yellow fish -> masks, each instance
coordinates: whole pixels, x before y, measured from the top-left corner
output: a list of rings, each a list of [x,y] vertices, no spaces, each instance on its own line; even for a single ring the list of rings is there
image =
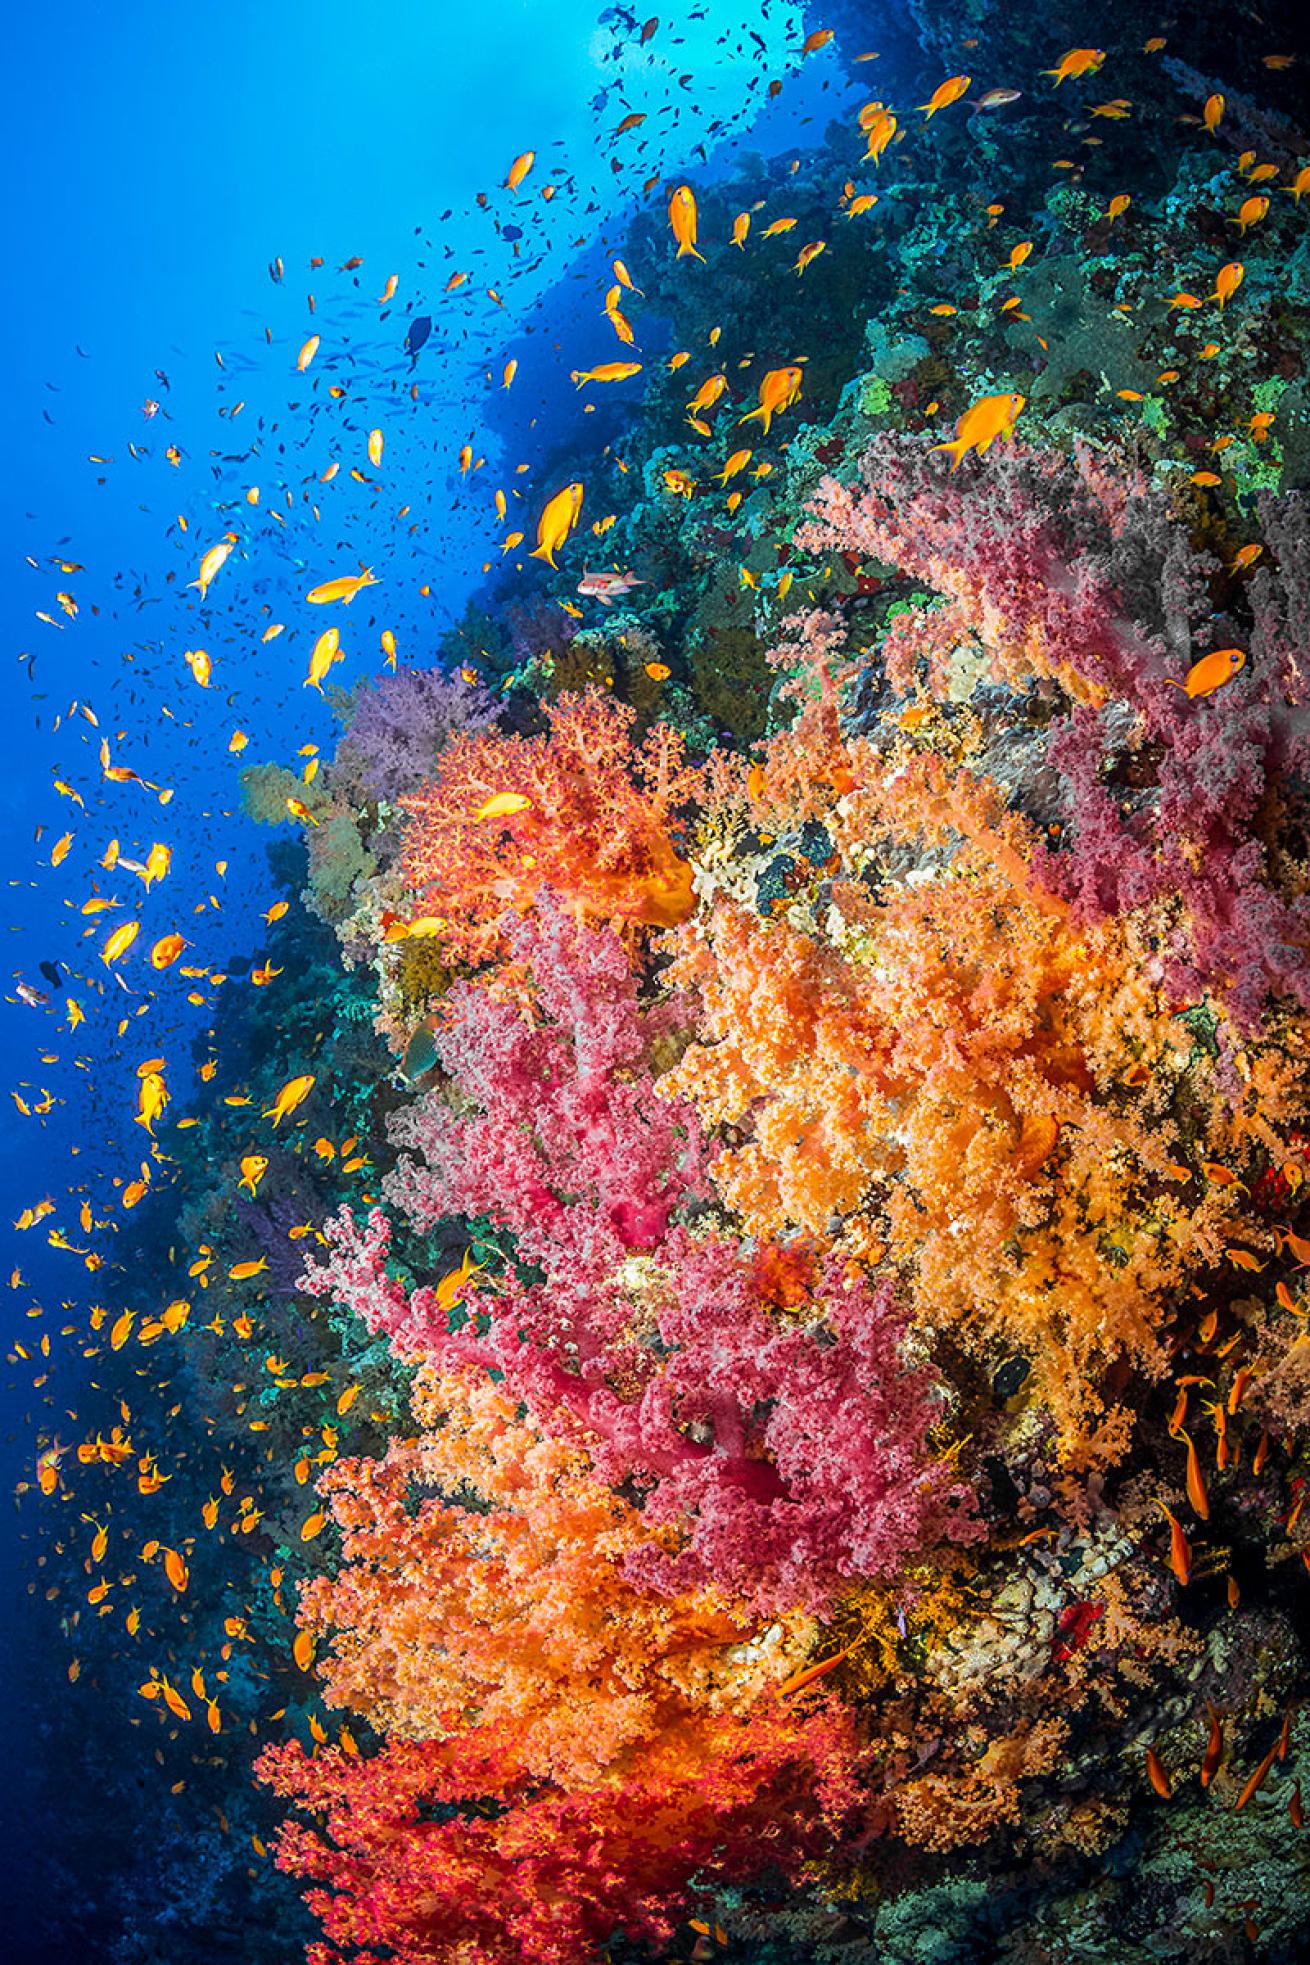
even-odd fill
[[[122,925],[111,934],[104,947],[101,958],[106,966],[110,966],[123,955],[135,940],[139,932],[140,924],[136,920]]]
[[[269,1162],[266,1156],[255,1154],[243,1156],[240,1163],[241,1175],[239,1187],[247,1191],[253,1200],[256,1195],[259,1184],[267,1170]]]
[[[257,1260],[249,1260],[241,1262],[229,1268],[228,1275],[231,1280],[247,1280],[267,1271],[269,1265],[266,1257],[262,1257]]]
[[[940,84],[927,103],[918,106],[928,120],[940,110],[959,100],[967,91],[971,85],[972,78],[967,75],[958,75],[948,79]]]
[[[141,1124],[152,1137],[154,1122],[162,1113],[169,1097],[163,1075],[154,1070],[141,1078],[138,1096],[138,1112],[134,1122]]]
[[[331,626],[318,637],[312,650],[308,672],[303,686],[313,686],[321,691],[322,681],[334,663],[341,659],[340,639],[339,630]]]
[[[287,1082],[278,1093],[274,1106],[266,1111],[263,1116],[272,1118],[275,1126],[302,1103],[316,1082],[315,1074],[303,1074]]]
[[[704,256],[697,250],[698,210],[695,197],[689,186],[684,183],[676,187],[669,199],[668,214],[670,225],[678,245],[677,257],[692,256],[704,261]]]
[[[202,687],[208,687],[213,669],[211,659],[205,649],[184,650],[184,659],[191,671],[196,682]]]
[[[1058,87],[1064,79],[1078,78],[1098,72],[1105,60],[1105,51],[1088,48],[1077,48],[1066,53],[1057,68],[1042,72],[1054,78],[1054,86]]]
[[[535,151],[529,150],[516,157],[509,169],[506,180],[506,189],[515,190],[532,169],[535,159]]]
[[[479,807],[474,815],[475,820],[480,821],[509,816],[530,808],[534,802],[525,794],[505,791],[496,794]],[[414,933],[412,924],[409,933]]]
[[[625,380],[641,372],[643,365],[639,362],[623,361],[603,364],[587,370],[572,370],[570,378],[579,388],[590,382],[609,382]]]
[[[307,594],[306,598],[309,603],[321,605],[339,602],[348,605],[363,588],[379,583],[370,568],[364,568],[357,576],[341,576],[318,585]]]
[[[200,589],[202,600],[207,594],[208,588],[229,557],[236,542],[236,535],[229,533],[219,542],[210,548],[203,556],[197,578],[189,584]]]
[[[971,449],[982,455],[995,439],[1012,435],[1018,417],[1026,404],[1026,398],[1016,392],[985,397],[966,410],[957,423],[956,435],[953,440],[932,446],[932,451],[948,451],[953,457],[952,470],[956,469]]]
[[[554,555],[563,545],[578,521],[584,497],[584,489],[581,482],[575,481],[566,485],[549,500],[539,519],[536,533],[537,543],[529,555],[545,561],[553,567],[557,564]]]
[[[1244,278],[1244,265],[1239,262],[1230,262],[1222,267],[1216,277],[1216,288],[1210,299],[1218,299],[1221,310],[1240,286]]]
[[[803,374],[799,365],[790,365],[767,372],[759,386],[757,407],[741,417],[738,422],[760,420],[765,434],[769,431],[773,416],[793,405],[800,397]]]

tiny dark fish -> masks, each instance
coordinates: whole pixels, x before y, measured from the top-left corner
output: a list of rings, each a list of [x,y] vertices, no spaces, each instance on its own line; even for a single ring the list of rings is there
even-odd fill
[[[405,341],[405,350],[410,356],[412,361],[416,362],[418,353],[427,341],[431,332],[432,322],[430,316],[418,316],[410,322]]]
[[[38,965],[41,973],[54,989],[63,987],[63,980],[57,963],[43,959]]]

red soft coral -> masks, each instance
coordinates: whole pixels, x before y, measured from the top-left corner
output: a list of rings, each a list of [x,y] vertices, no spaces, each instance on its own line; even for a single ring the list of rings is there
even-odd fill
[[[277,1852],[281,1868],[315,1881],[305,1896],[329,1939],[309,1954],[316,1965],[389,1960],[391,1965],[564,1965],[599,1952],[620,1929],[634,1939],[667,1943],[683,1911],[686,1887],[694,1874],[711,1885],[745,1881],[767,1869],[795,1876],[857,1804],[858,1751],[849,1717],[822,1707],[801,1717],[775,1705],[747,1718],[702,1715],[632,1752],[619,1771],[602,1783],[568,1792],[523,1773],[514,1725],[483,1726],[453,1742],[393,1742],[372,1758],[352,1758],[335,1748],[307,1757],[297,1742],[266,1750],[258,1766],[263,1781],[323,1820],[323,1829],[295,1823],[282,1829]]]

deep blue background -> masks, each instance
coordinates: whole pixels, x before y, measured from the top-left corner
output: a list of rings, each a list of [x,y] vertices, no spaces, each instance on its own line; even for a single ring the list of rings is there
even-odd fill
[[[123,1047],[112,1025],[140,999],[118,998],[76,911],[94,883],[137,904],[135,881],[100,877],[95,863],[111,833],[142,858],[154,838],[173,846],[174,873],[143,907],[143,940],[181,926],[211,964],[257,944],[256,912],[269,902],[262,835],[239,815],[230,730],[250,732],[246,763],[331,739],[330,713],[302,684],[307,647],[303,629],[265,649],[258,634],[267,618],[291,619],[308,582],[374,557],[386,584],[351,610],[345,682],[377,665],[377,625],[395,626],[404,658],[425,662],[496,548],[490,470],[475,491],[454,468],[460,443],[478,438],[479,398],[498,385],[504,343],[543,300],[560,348],[524,387],[522,459],[532,460],[573,409],[567,366],[619,354],[598,316],[598,246],[613,250],[647,172],[713,168],[693,154],[717,116],[743,131],[762,108],[764,80],[797,59],[800,8],[776,1],[662,9],[661,30],[648,50],[597,27],[598,0],[504,0],[476,8],[446,0],[229,0],[221,7],[71,3],[13,11],[7,23],[0,139],[6,147],[0,413],[4,420],[0,819],[5,845],[0,1001],[0,1256],[5,1348],[66,1314],[83,1319],[92,1289],[79,1261],[9,1227],[22,1208],[49,1193],[69,1226],[70,1148],[91,1185],[140,1158],[128,1104],[133,1065],[156,1045],[181,1055],[198,1019],[155,1005]],[[113,1728],[114,1716],[66,1681],[68,1650],[30,1583],[39,1500],[0,1501],[0,1637],[6,1774],[0,1785],[0,1950],[37,1959],[33,1854],[60,1841],[61,1820],[36,1808],[31,1771],[52,1702],[78,1699],[77,1725]],[[357,410],[332,428],[387,430],[386,498],[334,483],[317,553],[267,520],[272,491],[315,478],[330,455],[351,456],[309,415],[351,342]],[[33,1418],[75,1441],[79,1359],[70,1345],[39,1398],[13,1374],[0,1413],[0,1497],[33,1474]],[[184,584],[232,514],[217,503],[253,480],[265,494],[259,512],[238,511],[242,543],[201,616]],[[12,983],[52,957],[106,986],[74,984],[90,1022],[69,1042],[58,997],[46,1012],[16,1002]],[[750,140],[770,150],[797,140],[838,71],[828,55],[813,62]],[[597,137],[632,107],[647,110],[644,163],[617,175]],[[117,756],[178,793],[166,810],[135,787],[102,787],[94,750],[107,733]],[[411,312],[434,317],[414,408],[402,342]],[[310,379],[293,369],[313,290],[324,346]],[[60,1101],[45,1121],[19,1117],[8,1090],[51,1086]],[[499,190],[512,157],[531,146],[538,163],[520,201]],[[201,641],[216,659],[214,689],[197,691],[180,657]],[[211,470],[207,450],[236,453],[260,436],[260,462]],[[464,264],[476,269],[468,292],[445,302],[444,278]],[[492,225],[495,214],[525,231],[518,262]],[[49,846],[67,828],[78,836],[65,865],[50,869]],[[57,775],[85,792],[85,817],[51,789]],[[391,271],[401,287],[385,323],[375,301]],[[190,928],[194,903],[216,891],[224,906]],[[397,532],[393,512],[409,500],[419,532]],[[73,699],[93,705],[100,727],[66,716]],[[492,282],[505,294],[504,311],[470,296]],[[548,208],[537,194],[557,165],[561,193]],[[75,593],[79,618],[65,623],[56,589]],[[56,574],[52,553],[84,564],[82,574]],[[241,396],[248,404],[237,425],[218,415]],[[170,440],[185,453],[175,472],[161,455]],[[286,263],[281,286],[266,271],[276,254]]]

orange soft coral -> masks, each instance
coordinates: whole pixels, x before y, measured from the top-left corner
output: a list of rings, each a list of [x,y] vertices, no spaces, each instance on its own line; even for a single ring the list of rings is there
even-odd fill
[[[777,1623],[766,1641],[751,1642],[757,1620],[708,1589],[671,1598],[639,1593],[623,1576],[623,1560],[660,1534],[645,1527],[639,1510],[594,1478],[583,1450],[543,1435],[504,1391],[484,1376],[421,1376],[415,1394],[416,1417],[429,1429],[415,1440],[394,1441],[382,1460],[341,1460],[320,1482],[343,1536],[343,1565],[335,1579],[318,1578],[301,1593],[300,1624],[318,1637],[333,1633],[319,1666],[330,1704],[352,1708],[390,1735],[425,1740],[464,1732],[472,1721],[514,1727],[524,1769],[569,1785],[597,1780],[639,1742],[677,1732],[694,1708],[741,1713],[803,1655],[812,1625],[796,1615]]]
[[[659,724],[636,746],[630,736],[634,710],[595,689],[548,706],[549,733],[532,737],[486,733],[456,735],[443,751],[434,781],[403,803],[413,816],[405,854],[406,875],[418,898],[414,914],[439,919],[438,940],[448,961],[479,962],[501,952],[498,923],[508,912],[528,913],[542,888],[550,888],[588,918],[620,927],[675,925],[690,913],[693,902],[690,868],[675,849],[679,811],[695,790],[696,774],[686,763],[682,737]],[[498,809],[479,817],[494,800]]]
[[[910,1276],[919,1320],[956,1329],[986,1358],[1025,1352],[1033,1361],[1032,1387],[1057,1417],[1068,1453],[1123,1445],[1122,1423],[1103,1435],[1099,1377],[1120,1356],[1155,1374],[1165,1362],[1157,1338],[1171,1289],[1188,1273],[1218,1261],[1236,1220],[1231,1190],[1181,1196],[1168,1105],[1184,1061],[1150,961],[1147,920],[1082,929],[1028,877],[1028,826],[1003,810],[993,788],[928,756],[878,776],[868,746],[847,745],[847,758],[859,781],[829,816],[829,830],[847,863],[877,868],[912,849],[920,871],[878,889],[838,882],[823,937],[782,916],[768,921],[725,895],[680,930],[671,980],[697,986],[704,1008],[704,1036],[661,1081],[662,1091],[694,1100],[707,1122],[744,1131],[715,1162],[715,1184],[751,1234],[770,1239],[798,1233],[870,1258],[882,1249]]]

